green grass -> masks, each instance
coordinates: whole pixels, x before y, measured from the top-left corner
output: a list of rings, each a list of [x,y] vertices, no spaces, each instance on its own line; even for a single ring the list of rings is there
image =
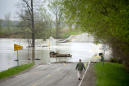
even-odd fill
[[[19,66],[14,67],[2,72],[0,72],[0,79],[1,79],[14,75],[19,73],[33,66],[35,64],[33,63],[31,64],[26,64]]]
[[[115,63],[105,63],[103,67],[102,64],[103,63],[96,63],[95,66],[95,70],[97,79],[96,86],[129,86],[129,74],[125,69],[123,65]]]

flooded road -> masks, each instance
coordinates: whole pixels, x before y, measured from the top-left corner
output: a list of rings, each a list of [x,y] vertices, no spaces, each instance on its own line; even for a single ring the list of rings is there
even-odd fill
[[[47,47],[48,43],[47,42],[42,40],[43,39],[36,39],[36,49],[35,54],[37,55],[34,57],[42,60],[36,60],[36,64],[47,64],[53,62],[65,61],[70,62],[77,62],[79,58],[80,59],[83,59],[81,60],[86,62],[89,61],[91,57],[95,54],[99,52],[100,46],[98,45],[93,44],[95,43],[85,42],[75,42],[61,43],[57,43],[54,45],[49,46],[51,47]],[[1,37],[0,42],[0,71],[6,70],[11,67],[17,66],[17,61],[14,61],[17,59],[16,54],[18,52],[14,51],[14,43],[18,44],[23,46],[23,49],[18,51],[19,53],[18,57],[19,57],[20,64],[32,63],[30,62],[32,61],[27,59],[31,59],[31,48],[28,48],[29,44],[30,46],[29,41],[31,40],[23,39],[2,39]],[[49,53],[50,51],[54,51],[60,53],[67,54],[71,54],[72,56],[73,57],[67,58],[51,58],[49,57]],[[14,59],[11,63],[10,61],[14,58]]]
[[[100,48],[100,46],[98,45],[93,44],[95,43],[92,43],[88,42],[90,43],[82,42],[70,42],[68,43],[63,43],[57,44],[56,51],[57,52],[65,54],[70,54],[73,56],[70,58],[66,58],[66,61],[71,62],[78,62],[79,59],[82,59],[82,61],[87,62],[90,60],[93,55],[98,53]],[[65,60],[65,57],[64,59],[60,59],[60,58],[57,60],[62,61],[60,60]]]

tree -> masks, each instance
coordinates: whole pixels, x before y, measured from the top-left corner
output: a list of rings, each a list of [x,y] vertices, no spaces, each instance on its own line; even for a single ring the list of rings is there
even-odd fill
[[[49,38],[52,34],[51,35],[52,26],[53,28],[52,23],[53,23],[51,17],[50,13],[46,11],[48,10],[44,7],[40,5],[39,5],[36,11],[35,15],[36,19],[35,18],[36,24],[35,22],[36,32],[36,37],[39,38],[39,37],[45,39]]]
[[[48,8],[45,7],[46,3],[45,0],[43,0],[43,3],[42,1],[36,2],[34,3],[35,7],[34,6],[35,10],[34,8],[35,13],[34,11],[35,17],[34,15],[35,19],[35,26],[36,30],[35,28],[35,34],[36,36],[34,37],[40,38],[38,37],[42,38],[43,37],[45,39],[49,37],[47,36],[50,36],[51,31],[52,33],[53,24],[52,26],[53,22],[50,14],[47,10]],[[28,8],[27,8],[25,3],[23,3],[22,6],[23,9],[22,9],[20,14],[19,15],[21,20],[20,25],[22,28],[23,26],[25,27],[21,29],[24,31],[26,31],[24,30],[31,27],[31,20],[30,22],[31,18],[30,13],[28,10]],[[50,33],[48,34],[45,33]]]
[[[35,2],[34,3],[34,12],[32,12],[32,0],[31,1],[29,0],[22,0],[21,4],[20,2],[21,7],[20,8],[21,10],[19,14],[21,21],[19,24],[20,28],[21,26],[21,31],[25,34],[24,36],[25,38],[29,38],[32,37],[32,47],[36,47],[34,46],[35,42],[34,43],[35,38],[41,38],[45,39],[50,37],[52,30],[51,32],[52,28],[51,30],[52,26],[52,21],[50,15],[46,10],[48,8],[45,8],[44,3],[42,3],[46,0],[43,0],[43,2],[41,1],[40,0]],[[32,19],[32,13],[34,13],[34,19]],[[32,33],[32,36],[30,36],[30,33]],[[34,59],[34,56],[31,58]],[[35,29],[32,28],[36,27],[35,28]],[[33,50],[32,53],[34,52]]]
[[[10,18],[11,14],[9,13],[5,15],[5,20],[7,24],[8,33],[9,31],[10,33],[11,22]]]
[[[79,25],[82,31],[87,32],[95,36],[99,42],[108,44],[112,49],[112,53],[113,57],[115,57],[119,58],[123,61],[127,68],[129,68],[129,47],[129,27],[128,29],[129,23],[129,19],[128,21],[129,13],[129,0],[64,0],[63,2],[62,0],[64,7],[64,13],[66,18]]]
[[[62,0],[51,0],[49,6],[48,4],[49,9],[52,13],[53,15],[54,13],[55,20],[56,34],[56,38],[59,38],[59,33],[61,32],[59,32],[61,28],[61,22],[63,22],[63,16],[62,12],[63,8],[60,2]]]
[[[34,12],[33,5],[33,0],[22,0],[22,5],[23,7],[22,12],[24,10],[23,16],[24,15],[26,15],[26,17],[19,15],[25,20],[29,20],[31,22],[31,26],[32,38],[32,60],[34,63],[35,55],[35,32],[34,19],[34,14],[33,10]]]

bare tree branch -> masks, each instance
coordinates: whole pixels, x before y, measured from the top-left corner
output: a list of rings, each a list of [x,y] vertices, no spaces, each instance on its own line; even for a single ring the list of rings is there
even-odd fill
[[[28,11],[31,16],[32,16],[32,8],[30,6],[28,1],[24,0],[23,1],[23,3],[24,1],[27,6]]]

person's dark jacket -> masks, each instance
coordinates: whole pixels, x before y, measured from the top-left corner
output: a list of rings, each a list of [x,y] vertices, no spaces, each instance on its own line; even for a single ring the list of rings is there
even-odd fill
[[[85,67],[83,63],[81,62],[79,62],[76,66],[76,70],[81,71],[84,69],[85,71]]]

